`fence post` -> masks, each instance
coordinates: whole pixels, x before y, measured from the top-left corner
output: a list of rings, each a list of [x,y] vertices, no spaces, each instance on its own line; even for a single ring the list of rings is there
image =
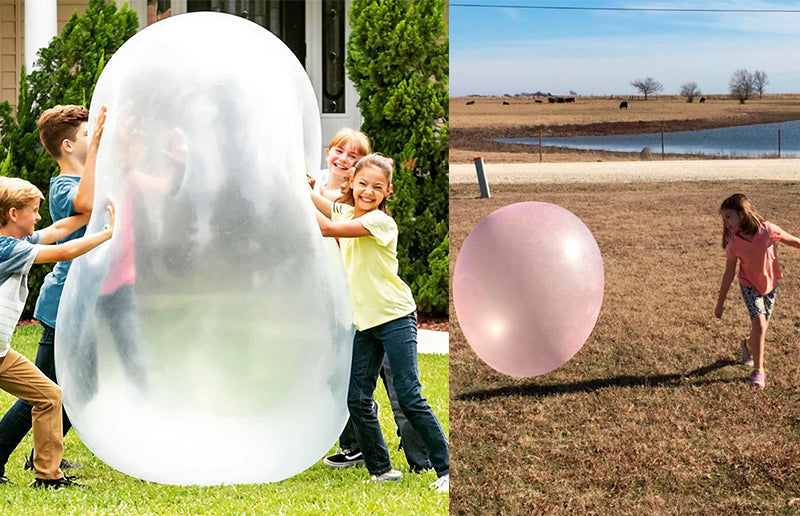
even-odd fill
[[[540,164],[543,160],[542,151],[542,131],[540,128],[539,135],[539,160]]]
[[[777,153],[779,159],[781,156],[781,131],[782,130],[778,129],[777,134],[777,146],[778,151]]]
[[[662,129],[661,134],[661,157],[663,161],[665,158],[665,153],[664,136],[664,132]]]
[[[480,198],[487,198],[491,197],[488,183],[484,172],[483,163],[483,159],[480,155],[474,158],[474,162],[476,169],[480,191],[481,193]]]

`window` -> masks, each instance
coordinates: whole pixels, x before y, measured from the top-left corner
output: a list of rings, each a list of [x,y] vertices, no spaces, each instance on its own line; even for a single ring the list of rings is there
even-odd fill
[[[147,0],[147,24],[148,26],[154,23],[170,16],[171,14],[171,0]]]
[[[345,53],[345,21],[346,13],[344,0],[323,0],[322,5],[323,32],[322,43],[322,113],[345,113],[345,71],[344,67]]]

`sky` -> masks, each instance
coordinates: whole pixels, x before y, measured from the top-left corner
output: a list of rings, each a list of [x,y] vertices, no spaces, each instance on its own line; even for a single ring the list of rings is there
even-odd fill
[[[658,2],[623,0],[451,0],[449,11],[450,37],[450,95],[454,97],[473,95],[498,95],[540,91],[560,95],[636,95],[639,91],[629,83],[634,80],[651,77],[663,85],[662,94],[678,94],[685,83],[695,81],[703,94],[728,94],[730,79],[736,70],[764,71],[767,75],[766,93],[800,93],[800,0],[720,0],[679,0]],[[719,12],[669,12],[643,9],[715,9]],[[604,10],[568,9],[564,7],[595,7],[637,10]],[[792,10],[796,12],[731,12],[737,10]],[[561,9],[540,9],[533,6],[555,6]],[[464,7],[479,4],[488,7]]]

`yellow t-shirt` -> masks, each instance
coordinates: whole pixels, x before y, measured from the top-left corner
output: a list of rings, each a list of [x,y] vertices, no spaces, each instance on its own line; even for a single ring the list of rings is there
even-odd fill
[[[339,239],[347,280],[350,287],[357,330],[363,331],[412,313],[416,308],[411,290],[398,275],[397,246],[398,229],[394,220],[381,210],[374,210],[356,219],[370,232],[371,236]],[[332,211],[332,221],[353,220],[354,208],[346,204],[334,203]]]

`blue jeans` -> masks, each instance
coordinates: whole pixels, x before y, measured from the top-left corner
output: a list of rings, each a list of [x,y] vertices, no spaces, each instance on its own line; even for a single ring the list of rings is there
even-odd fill
[[[411,472],[418,473],[432,468],[429,458],[427,447],[422,439],[413,427],[403,412],[398,400],[391,371],[391,366],[388,361],[388,357],[384,357],[379,374],[385,386],[397,428],[397,434],[400,439],[400,447],[403,451]],[[353,425],[352,420],[349,419],[339,438],[340,449],[352,452],[356,450],[360,450]]]
[[[32,420],[31,416],[32,404],[19,398],[0,421],[0,472],[4,473],[6,464],[11,454],[17,447],[32,427]],[[54,359],[54,341],[55,329],[42,323],[43,330],[34,364],[51,380],[57,384]],[[65,435],[72,426],[65,412],[62,412],[62,418],[63,434]]]
[[[380,368],[385,356],[390,364],[394,388],[401,409],[428,449],[431,464],[439,477],[449,473],[449,445],[439,422],[421,392],[417,359],[417,344],[416,311],[408,315],[363,331],[356,331],[353,347],[353,356],[348,396],[348,406],[358,442],[364,457],[366,466],[371,475],[379,475],[392,469],[389,454],[376,414],[372,411],[372,401]]]

